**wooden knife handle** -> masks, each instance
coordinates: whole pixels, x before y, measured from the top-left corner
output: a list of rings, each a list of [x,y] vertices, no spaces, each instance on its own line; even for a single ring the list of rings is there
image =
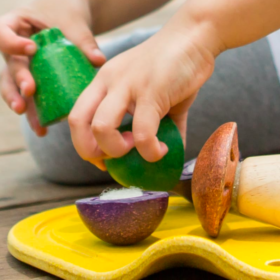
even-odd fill
[[[245,216],[271,224],[280,227],[280,155],[272,155],[270,156],[264,156],[250,157],[244,160],[241,167],[239,184],[237,196],[237,207],[239,212]]]

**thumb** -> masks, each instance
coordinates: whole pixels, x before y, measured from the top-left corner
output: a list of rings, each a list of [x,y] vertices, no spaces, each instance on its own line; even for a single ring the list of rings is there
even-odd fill
[[[62,27],[62,31],[66,37],[76,45],[87,57],[92,63],[95,66],[99,67],[103,65],[106,61],[106,59],[105,55],[101,52],[95,39],[93,34],[88,26],[85,22],[78,22],[76,21],[74,25],[68,26],[64,29]]]
[[[17,55],[33,55],[36,51],[36,44],[31,40],[18,35],[18,25],[20,25],[20,23],[19,19],[13,16],[7,16],[0,19],[0,51],[4,53],[4,54]]]

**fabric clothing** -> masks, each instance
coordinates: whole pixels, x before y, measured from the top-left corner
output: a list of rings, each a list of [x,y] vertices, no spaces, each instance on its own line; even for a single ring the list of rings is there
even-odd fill
[[[277,72],[280,81],[280,30],[279,30],[275,32],[274,32],[267,36],[267,37],[271,50],[274,62]]]
[[[280,118],[280,85],[278,77],[280,66],[279,58],[275,57],[274,49],[277,48],[273,40],[269,37],[243,47],[227,51],[217,58],[214,74],[201,89],[195,102],[190,110],[188,122],[186,160],[196,157],[205,142],[214,131],[223,123],[231,121],[238,122],[239,144],[243,158],[251,155],[270,154],[280,151],[280,132],[278,122]],[[41,170],[44,177],[54,182],[66,184],[95,184],[112,181],[108,173],[99,171],[96,167],[82,160],[76,152],[72,144],[68,125],[66,121],[50,126],[48,135],[43,138],[36,137],[29,127],[24,117],[22,125],[24,135],[31,154]],[[126,50],[139,44],[151,36],[161,28],[156,27],[151,29],[140,29],[131,34],[122,36],[112,42],[108,42],[100,45],[101,49],[108,59]]]

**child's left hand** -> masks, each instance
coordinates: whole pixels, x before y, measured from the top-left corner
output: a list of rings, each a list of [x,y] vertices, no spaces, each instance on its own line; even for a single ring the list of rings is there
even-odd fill
[[[105,64],[100,70],[94,80],[83,93],[76,103],[69,117],[72,139],[76,150],[83,159],[91,162],[101,169],[106,170],[103,159],[107,157],[121,157],[135,146],[144,159],[151,162],[159,160],[167,153],[168,149],[164,143],[159,142],[156,136],[160,121],[167,114],[171,117],[178,127],[185,144],[187,118],[188,110],[194,100],[199,89],[212,74],[214,67],[214,55],[205,47],[196,43],[196,36],[188,36],[162,29],[158,34],[138,46],[119,55]],[[127,112],[133,115],[133,132],[120,133],[117,129],[120,125],[124,116]]]

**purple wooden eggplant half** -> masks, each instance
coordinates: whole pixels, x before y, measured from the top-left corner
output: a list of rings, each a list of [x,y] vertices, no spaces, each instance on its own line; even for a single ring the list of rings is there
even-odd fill
[[[76,205],[79,215],[86,226],[92,233],[103,241],[117,245],[130,245],[143,240],[152,234],[161,222],[164,216],[168,206],[168,200],[169,196],[167,192],[159,192],[145,191],[142,195],[137,197],[108,200],[101,200],[100,197],[87,198],[76,201]]]

